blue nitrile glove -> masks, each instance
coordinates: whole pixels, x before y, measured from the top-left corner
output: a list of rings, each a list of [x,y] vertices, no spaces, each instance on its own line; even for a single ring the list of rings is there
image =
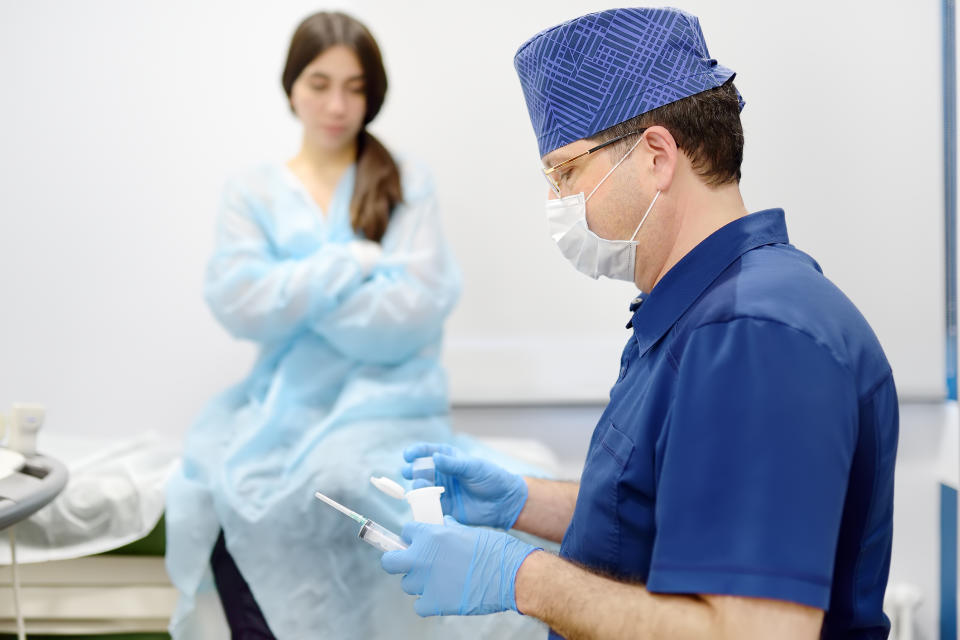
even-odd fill
[[[407,594],[420,596],[414,603],[415,612],[420,616],[445,615],[479,615],[517,609],[514,588],[516,574],[526,557],[537,548],[503,532],[464,526],[448,515],[443,526],[412,522],[403,526],[402,537],[411,544],[407,550],[385,552],[381,559],[382,568],[390,574],[406,574],[400,584]]]
[[[408,463],[419,457],[433,456],[436,472],[436,485],[446,488],[441,497],[441,505],[444,513],[454,516],[458,521],[466,524],[510,529],[515,523],[527,500],[528,488],[523,477],[509,472],[494,464],[479,458],[466,457],[449,444],[418,443],[407,448],[402,454]],[[406,464],[402,469],[403,477],[412,480],[412,464]],[[429,484],[417,479],[412,486],[416,489]]]

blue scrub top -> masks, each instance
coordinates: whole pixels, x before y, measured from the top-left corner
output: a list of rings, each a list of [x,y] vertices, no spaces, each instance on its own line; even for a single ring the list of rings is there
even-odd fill
[[[632,336],[623,352],[619,377],[590,444],[574,516],[562,543],[561,556],[620,579],[642,582],[654,593],[721,594],[785,600],[826,610],[823,638],[865,639],[886,638],[890,624],[881,610],[891,552],[894,466],[898,433],[898,403],[891,369],[871,328],[852,303],[822,273],[815,260],[788,244],[783,210],[767,210],[736,220],[711,235],[680,261],[649,294],[633,301]]]

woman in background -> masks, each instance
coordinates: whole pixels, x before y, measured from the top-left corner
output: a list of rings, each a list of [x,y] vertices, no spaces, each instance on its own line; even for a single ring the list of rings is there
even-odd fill
[[[528,637],[539,632],[535,622],[514,616],[418,619],[407,596],[380,570],[378,552],[356,540],[356,524],[312,498],[317,489],[398,532],[409,517],[406,505],[379,493],[368,483],[371,475],[397,476],[401,450],[414,441],[446,441],[476,453],[477,445],[450,432],[445,374],[439,363],[442,327],[460,292],[459,274],[442,235],[432,181],[422,166],[399,162],[366,128],[383,105],[387,81],[378,46],[363,24],[341,13],[318,13],[301,22],[293,37],[281,80],[292,110],[304,127],[301,150],[286,165],[265,165],[232,179],[225,188],[214,253],[206,275],[205,296],[216,317],[233,335],[259,343],[261,352],[250,376],[212,401],[187,435],[182,469],[168,483],[167,516],[167,570],[182,596],[170,628],[174,638],[213,638],[218,609],[197,605],[219,599],[234,638],[425,638]]]

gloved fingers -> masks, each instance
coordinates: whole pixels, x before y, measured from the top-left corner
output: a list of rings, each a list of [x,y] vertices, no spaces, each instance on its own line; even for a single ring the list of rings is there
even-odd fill
[[[412,489],[418,489],[426,487],[434,486],[434,484],[428,481],[421,478],[417,478],[419,479],[414,480],[412,484]]]
[[[440,452],[450,455],[455,455],[455,450],[452,446],[442,443],[434,443],[420,442],[407,447],[403,452],[403,457],[406,462],[413,462],[416,458],[429,456],[436,452]]]
[[[381,557],[381,565],[384,571],[391,574],[395,574],[406,573],[410,571],[413,565],[413,555],[407,550],[400,550],[396,551],[386,551]]]
[[[404,592],[410,595],[418,596],[422,594],[424,589],[424,580],[422,576],[422,572],[408,572],[401,581],[401,586]]]
[[[475,470],[482,461],[473,458],[455,457],[439,452],[438,452],[433,455],[435,467],[437,471],[448,475],[459,476],[469,475],[470,472]]]
[[[449,514],[453,513],[454,506],[453,497],[452,491],[448,489],[441,494],[441,509],[444,514]]]
[[[439,615],[442,615],[438,608],[425,598],[421,597],[414,602],[415,613],[422,617],[427,617]]]
[[[348,243],[348,248],[351,254],[360,266],[364,278],[370,276],[382,254],[382,248],[378,243],[368,240],[355,240]]]
[[[401,532],[401,536],[406,542],[412,546],[416,543],[416,539],[430,528],[439,526],[441,525],[431,525],[415,521],[411,521],[404,524]]]
[[[401,469],[401,473],[404,478],[408,480],[413,480],[412,467],[412,463],[408,463],[403,465]]]

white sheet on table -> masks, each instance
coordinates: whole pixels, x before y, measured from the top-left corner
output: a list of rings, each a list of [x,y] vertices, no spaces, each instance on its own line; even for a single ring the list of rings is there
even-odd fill
[[[121,441],[100,441],[49,435],[40,442],[42,452],[63,462],[68,468],[70,476],[67,486],[55,500],[32,516],[15,526],[18,563],[25,564],[82,557],[118,548],[144,537],[156,526],[163,512],[165,481],[179,462],[178,445],[162,440],[156,433],[149,432]],[[0,538],[0,564],[10,564],[10,551],[8,537]]]

